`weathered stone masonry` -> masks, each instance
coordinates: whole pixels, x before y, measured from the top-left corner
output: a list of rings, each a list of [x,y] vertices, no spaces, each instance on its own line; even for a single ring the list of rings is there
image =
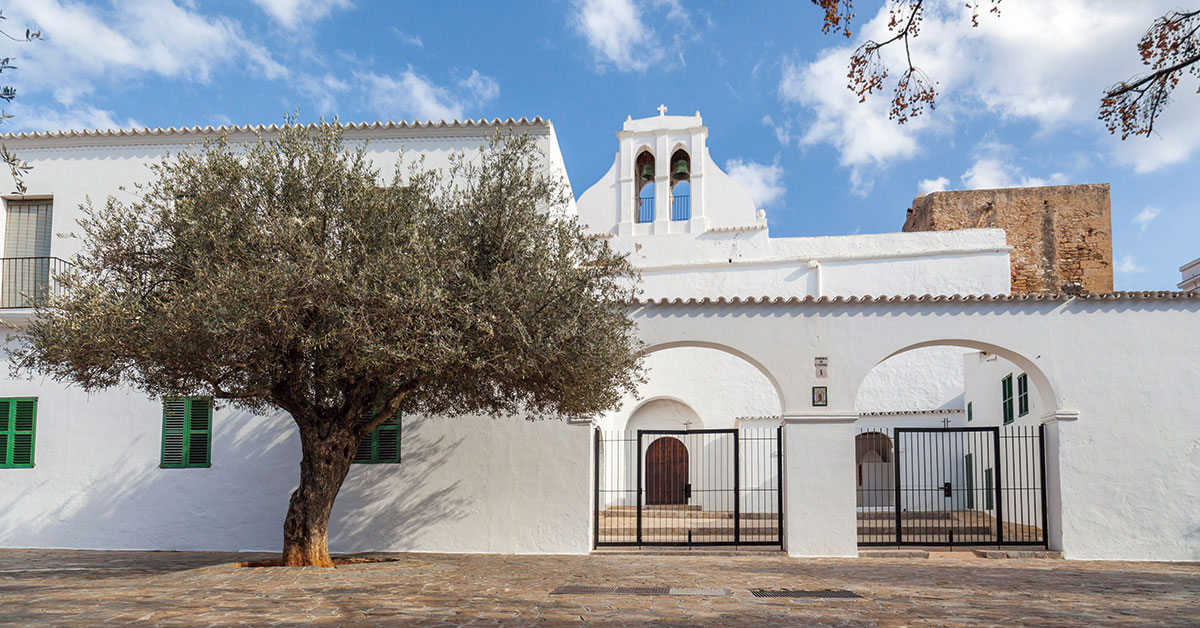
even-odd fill
[[[1072,292],[1078,291],[1096,293],[1111,292],[1113,288],[1110,193],[1108,183],[1041,187],[935,192],[916,197],[907,213],[903,232],[936,231],[970,228],[1004,228],[1011,251],[1011,291],[1018,294]]]

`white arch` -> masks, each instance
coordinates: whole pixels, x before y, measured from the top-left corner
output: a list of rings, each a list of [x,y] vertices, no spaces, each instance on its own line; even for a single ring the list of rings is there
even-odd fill
[[[1027,374],[1034,385],[1045,408],[1044,414],[1054,414],[1058,408],[1058,399],[1048,378],[1037,364],[1023,355],[1007,348],[983,341],[955,338],[941,338],[913,343],[895,350],[876,362],[872,368],[897,355],[916,349],[938,346],[953,346],[989,352],[1004,358],[1021,368]],[[858,379],[855,389],[856,396],[871,368]]]
[[[680,340],[661,343],[649,346],[642,351],[644,355],[675,348],[692,347],[714,349],[727,353],[739,358],[752,365],[765,376],[775,390],[776,396],[782,409],[785,400],[782,387],[777,379],[761,362],[742,351],[720,343],[694,340]]]

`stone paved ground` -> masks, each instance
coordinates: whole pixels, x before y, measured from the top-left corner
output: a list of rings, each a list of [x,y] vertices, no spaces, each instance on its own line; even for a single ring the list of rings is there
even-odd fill
[[[270,556],[204,552],[105,552],[0,549],[0,624],[21,626],[118,624],[180,626],[281,625],[653,625],[1012,626],[1200,626],[1200,564],[1081,562],[1051,560],[921,559],[792,559],[768,553],[733,556],[675,556],[641,555],[533,556],[400,554],[396,562],[355,565],[333,570],[235,567],[230,563]],[[732,596],[694,597],[646,597],[603,595],[549,595],[555,587],[571,584],[731,588]],[[849,589],[865,596],[865,600],[800,601],[752,598],[749,588]]]

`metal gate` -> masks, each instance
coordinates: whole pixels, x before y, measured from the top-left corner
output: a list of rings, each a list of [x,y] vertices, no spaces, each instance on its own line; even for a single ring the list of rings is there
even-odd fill
[[[745,428],[740,429],[603,431],[595,430],[594,545],[782,545],[781,428]]]
[[[856,437],[858,545],[1031,545],[1046,546],[1045,450],[1043,425],[995,427],[903,428],[862,428]]]

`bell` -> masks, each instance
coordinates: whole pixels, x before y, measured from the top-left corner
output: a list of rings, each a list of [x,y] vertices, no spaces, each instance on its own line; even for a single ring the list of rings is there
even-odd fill
[[[674,164],[672,180],[677,181],[682,181],[689,180],[690,178],[687,159],[678,159]]]
[[[654,180],[654,169],[652,164],[647,163],[642,166],[640,177],[643,180]]]

